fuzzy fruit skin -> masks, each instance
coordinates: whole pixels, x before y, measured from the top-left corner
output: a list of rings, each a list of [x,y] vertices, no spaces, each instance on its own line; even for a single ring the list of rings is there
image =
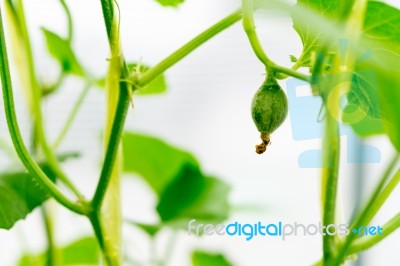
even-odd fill
[[[257,128],[260,133],[265,133],[269,134],[276,130],[284,121],[287,115],[288,111],[288,103],[287,98],[285,94],[278,84],[275,79],[268,79],[260,88],[256,93],[253,99],[251,111],[253,120]]]

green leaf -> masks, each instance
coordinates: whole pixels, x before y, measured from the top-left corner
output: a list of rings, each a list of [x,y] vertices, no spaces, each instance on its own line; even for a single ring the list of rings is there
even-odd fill
[[[351,84],[350,91],[347,95],[348,103],[344,110],[343,117],[343,121],[351,126],[356,134],[360,136],[365,137],[384,133],[377,86],[377,81],[376,72],[369,67],[369,70],[365,70],[361,68],[361,64],[357,64],[356,70],[351,77]]]
[[[62,257],[63,265],[80,265],[84,264],[91,265],[98,265],[100,256],[100,251],[98,247],[97,240],[92,237],[87,237],[78,240],[74,242],[63,248],[62,253]]]
[[[139,228],[146,233],[151,237],[153,237],[161,230],[162,226],[163,225],[157,224],[148,224],[140,223],[133,221],[128,221],[128,223],[135,226]]]
[[[197,165],[196,159],[189,153],[171,145],[159,139],[143,135],[126,132],[123,137],[124,171],[130,173],[135,173],[144,178],[157,195],[161,195],[161,194],[169,183],[173,182],[183,165],[191,164],[193,165]]]
[[[49,198],[49,196],[43,186],[35,181],[29,174],[22,170],[21,172],[1,173],[0,180],[0,228],[9,229],[18,221],[25,218],[31,211],[40,205]],[[54,182],[55,176],[48,166],[42,165],[43,170]]]
[[[192,265],[195,266],[232,266],[233,264],[225,258],[222,254],[210,253],[203,251],[201,251],[197,250],[199,251],[194,251],[192,254]]]
[[[376,75],[374,70],[365,70],[361,69],[359,64],[352,76],[351,85],[350,91],[347,96],[349,104],[358,106],[370,117],[376,119],[381,119],[381,117],[377,87],[377,80]]]
[[[382,122],[384,131],[390,138],[396,149],[400,152],[400,118],[399,114],[400,94],[400,11],[382,2],[368,0],[363,28],[363,33],[357,47],[349,45],[347,50],[355,59],[354,72],[351,79],[352,83],[348,98],[349,104],[360,107],[369,118],[353,126],[356,132],[365,136],[382,132],[380,123]],[[338,39],[344,37],[342,27],[333,26],[343,12],[343,5],[347,8],[352,5],[347,5],[342,1],[330,1],[304,0],[298,2],[298,8],[304,9],[311,8],[324,17],[309,19],[298,10],[293,17],[294,26],[300,35],[304,45],[304,53],[298,60],[305,65],[309,64],[309,52],[317,50],[321,45],[325,45],[330,52],[329,46],[336,45]],[[347,56],[345,51],[341,50],[338,54],[332,56]],[[327,58],[333,54],[326,54]]]
[[[364,25],[363,45],[371,49],[372,53],[370,57],[359,64],[358,68],[368,69],[375,72],[377,82],[376,90],[379,97],[379,103],[381,115],[385,131],[389,136],[396,149],[400,152],[400,57],[400,10],[381,2],[372,1],[368,2]],[[378,98],[373,90],[368,90],[370,100]]]
[[[205,177],[200,191],[194,191],[199,194],[195,199],[189,198],[193,201],[185,206],[180,205],[178,209],[172,205],[176,204],[180,198],[184,201],[186,198],[172,194],[173,190],[166,193],[162,199],[157,207],[160,216],[166,220],[171,217],[176,220],[181,220],[177,223],[182,222],[187,228],[187,221],[193,219],[199,220],[197,222],[210,223],[217,223],[227,219],[230,211],[230,206],[227,199],[230,189],[226,183],[216,178],[210,177]],[[186,186],[178,186],[174,189],[177,191],[180,189],[181,193],[186,194]]]
[[[355,133],[362,137],[368,137],[373,135],[382,134],[384,133],[384,130],[382,120],[378,118],[373,118],[368,115],[364,113],[359,114],[363,117],[363,118],[354,122],[348,117],[347,118],[346,114],[354,114],[359,107],[358,105],[350,104],[345,107],[344,111],[343,122],[348,124],[351,126]]]
[[[44,187],[29,175],[26,171],[21,169],[20,171],[0,172],[0,228],[9,229],[18,221],[25,218],[29,213],[48,199],[49,197]],[[38,164],[48,177],[54,182],[56,178],[56,176],[48,164],[44,163]],[[57,159],[61,162],[72,158],[76,158],[80,156],[80,154],[75,152],[70,152],[57,155]]]
[[[180,216],[182,212],[196,202],[197,199],[199,198],[205,187],[205,179],[198,166],[190,164],[184,164],[179,171],[172,182],[169,183],[165,189],[161,194],[159,198],[159,202],[157,206],[157,210],[162,220],[165,221],[171,220]]]
[[[86,237],[73,242],[59,250],[61,265],[66,266],[76,266],[81,265],[94,266],[99,264],[100,258],[100,251],[99,251],[96,239],[92,237]],[[35,255],[27,254],[22,257],[19,262],[18,266],[30,266],[35,265],[42,266],[46,265],[47,259],[47,252],[45,252]]]
[[[183,0],[155,0],[159,3],[164,6],[170,6],[175,7],[183,3],[185,1]]]
[[[324,0],[297,0],[296,11],[292,15],[293,22],[293,26],[296,31],[299,35],[301,39],[303,45],[303,49],[302,54],[299,58],[302,66],[310,67],[311,61],[311,57],[313,52],[317,51],[329,32],[326,31],[322,25],[317,25],[312,21],[308,21],[306,18],[307,14],[302,14],[302,12],[307,12],[311,11],[324,17],[328,19],[332,19],[336,16],[340,9],[340,1]]]
[[[61,37],[55,33],[45,28],[41,28],[44,35],[49,53],[58,61],[63,72],[79,76],[84,76],[84,71],[75,54],[73,50],[69,41]]]
[[[218,179],[212,177],[208,177],[203,174],[195,158],[189,153],[172,146],[159,139],[147,136],[131,133],[125,133],[123,137],[124,171],[139,174],[150,186],[154,190],[158,197],[157,211],[160,216],[163,225],[167,224],[172,227],[181,227],[187,220],[196,219],[209,222],[214,221],[218,222],[227,218],[229,210],[229,205],[227,199],[229,191],[228,185]]]

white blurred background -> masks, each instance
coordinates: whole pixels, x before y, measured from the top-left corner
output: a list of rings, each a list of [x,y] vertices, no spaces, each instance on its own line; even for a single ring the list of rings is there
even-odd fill
[[[291,133],[290,118],[273,134],[272,144],[263,156],[255,155],[254,146],[260,140],[250,116],[250,104],[253,95],[264,79],[264,69],[253,53],[241,25],[238,23],[202,46],[167,72],[168,92],[164,95],[135,97],[135,109],[131,111],[125,128],[159,137],[196,155],[205,172],[223,178],[232,188],[230,199],[236,210],[228,221],[254,222],[261,221],[294,223],[318,223],[320,216],[319,198],[320,170],[299,168],[298,157],[301,152],[320,148],[321,140],[294,141]],[[142,60],[145,64],[154,65],[197,34],[240,6],[240,1],[188,0],[177,9],[163,8],[153,0],[120,0],[122,20],[121,33],[124,52],[128,61]],[[222,252],[237,265],[265,266],[310,265],[321,258],[322,243],[319,236],[298,236],[283,241],[273,238],[256,238],[248,242],[242,238],[220,237],[194,238],[181,231],[169,265],[190,265],[190,250],[197,248]],[[86,195],[91,196],[96,184],[102,157],[100,135],[104,119],[104,94],[94,87],[62,146],[61,151],[82,151],[82,158],[67,163],[64,168]],[[71,9],[75,26],[74,46],[79,58],[93,74],[99,76],[106,72],[108,48],[100,4],[97,0],[77,1],[66,1]],[[46,52],[40,27],[44,26],[62,34],[66,33],[64,14],[57,0],[26,1],[26,10],[39,73],[46,80],[52,80],[58,75],[56,65]],[[300,55],[301,41],[294,30],[289,14],[265,12],[257,16],[257,29],[267,52],[276,61],[283,65],[290,66],[289,54]],[[0,265],[13,266],[24,251],[41,252],[46,244],[40,213],[36,210],[24,220],[17,223],[11,231],[0,230]],[[151,191],[140,178],[126,178],[123,184],[123,210],[126,217],[145,222],[153,222],[157,219],[154,210],[156,200]],[[79,80],[69,79],[57,95],[51,96],[44,109],[49,139],[55,139],[83,85]],[[61,245],[85,235],[93,234],[87,221],[57,206],[57,240]],[[346,137],[342,137],[342,146],[340,191],[344,216],[348,220],[355,203],[354,187],[355,165],[347,163],[346,154],[347,146]],[[396,232],[382,243],[364,254],[363,265],[400,265],[398,250],[400,243],[400,233]],[[382,163],[365,165],[364,190],[366,196],[394,153],[386,137],[375,137],[367,141],[381,150]],[[124,228],[124,236],[130,240],[126,242],[126,251],[142,262],[149,259],[149,243],[143,233],[128,226]],[[398,212],[400,193],[398,188],[373,223],[382,224]],[[14,75],[18,114],[24,133],[29,134],[28,117],[20,91],[16,75]],[[160,257],[164,252],[171,232],[165,231],[160,235],[156,251]],[[0,137],[9,140],[2,111],[0,117]],[[0,167],[7,167],[9,160],[0,154]],[[243,211],[243,206],[253,206],[251,210]],[[393,0],[392,4],[400,7],[399,1]]]

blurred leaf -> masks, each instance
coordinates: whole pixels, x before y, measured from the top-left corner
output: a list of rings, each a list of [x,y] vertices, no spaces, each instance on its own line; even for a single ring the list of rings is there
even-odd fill
[[[225,258],[222,254],[208,253],[204,251],[194,251],[192,254],[192,265],[195,266],[232,266],[233,264]]]
[[[87,237],[76,241],[63,248],[62,255],[63,265],[80,265],[84,264],[91,265],[98,265],[100,256],[100,251],[98,247],[97,240],[92,237]]]
[[[345,107],[344,111],[343,122],[349,124],[351,126],[355,133],[362,137],[366,137],[370,136],[384,133],[383,124],[381,119],[377,118],[373,118],[365,114],[364,113],[364,118],[357,122],[353,123],[346,117],[346,113],[353,113],[358,107],[358,105],[357,105],[350,104]]]
[[[61,258],[61,265],[66,266],[76,266],[80,265],[93,266],[98,265],[100,258],[100,251],[99,251],[96,239],[92,237],[87,237],[78,240],[66,246],[59,250]],[[20,260],[18,265],[21,266],[43,266],[47,265],[47,253],[46,252],[36,255],[31,255],[25,254]]]
[[[383,122],[385,131],[389,136],[396,149],[400,151],[400,61],[400,10],[381,2],[370,1],[368,2],[364,25],[364,35],[363,42],[365,46],[369,47],[372,53],[368,58],[362,60],[357,66],[358,69],[367,69],[374,72],[376,77],[376,83],[375,90],[371,89],[366,90],[363,94],[368,94],[370,99],[376,100],[379,96],[380,116]],[[375,102],[370,106],[375,107]],[[377,118],[374,116],[369,114],[373,118]]]
[[[145,179],[152,189],[160,196],[161,194],[169,183],[173,182],[183,165],[190,164],[197,165],[197,161],[191,154],[173,146],[159,139],[143,135],[126,132],[123,137],[124,170],[126,172],[138,174]]]
[[[25,171],[18,172],[0,173],[0,228],[9,229],[18,221],[25,218],[31,211],[40,205],[49,198],[49,196],[43,186],[37,182]],[[41,167],[46,174],[54,181],[55,179],[55,175],[47,165],[42,165]]]
[[[49,197],[44,187],[29,175],[26,170],[19,170],[21,171],[0,172],[0,228],[9,229],[18,221],[25,218],[29,213],[48,199]],[[46,175],[54,182],[56,177],[48,164],[44,163],[40,163],[39,165]],[[64,161],[71,158],[75,158],[79,156],[79,153],[73,152],[57,155],[58,161]]]
[[[205,186],[205,179],[199,168],[197,166],[189,164],[184,164],[176,175],[174,180],[168,184],[164,191],[161,193],[157,207],[157,211],[163,221],[167,221],[176,218],[182,214],[182,212],[196,202],[204,190]]]
[[[205,221],[221,221],[227,218],[229,210],[229,205],[227,200],[229,188],[225,183],[215,178],[204,176],[195,158],[189,153],[172,146],[159,139],[147,136],[131,133],[125,133],[123,137],[124,169],[127,172],[139,174],[150,186],[156,193],[159,199],[157,210],[164,225],[181,228],[187,220],[194,219]]]
[[[288,56],[290,57],[290,61],[293,63],[295,63],[299,60],[293,55]]]
[[[12,158],[14,159],[16,153],[15,152],[14,148],[4,139],[0,138],[0,152],[4,153],[10,157],[8,158]]]
[[[139,228],[146,233],[151,237],[153,237],[161,230],[162,226],[158,224],[145,224],[132,221],[129,221],[127,222]]]
[[[135,91],[135,94],[140,95],[148,95],[161,94],[167,91],[167,85],[164,74],[161,74],[151,82],[147,85]],[[128,63],[128,67],[131,73],[137,72],[142,73],[143,73],[150,69],[150,67],[142,64],[132,63]],[[96,83],[99,88],[104,88],[105,86],[105,78],[99,78]]]
[[[303,45],[303,49],[302,54],[298,59],[301,60],[302,66],[310,66],[311,62],[311,56],[313,52],[317,51],[321,44],[323,39],[325,39],[325,35],[330,34],[322,26],[320,27],[311,21],[307,20],[304,15],[300,15],[296,13],[292,14],[293,23],[293,27],[299,35],[301,39]],[[325,16],[327,18],[333,18],[339,12],[340,6],[340,1],[322,0],[297,0],[297,7],[300,11],[302,9],[306,10],[308,9],[312,10],[318,14]]]
[[[380,132],[379,126],[376,122],[382,121],[384,130],[390,138],[396,149],[400,152],[400,118],[399,114],[400,98],[400,46],[400,11],[382,2],[374,1],[368,1],[363,28],[363,34],[356,49],[351,50],[352,56],[356,57],[355,66],[355,72],[352,78],[352,84],[348,99],[350,104],[359,106],[372,120],[364,122],[355,126],[356,132],[366,135],[376,134]],[[342,6],[350,7],[342,1],[304,0],[299,2],[293,16],[294,26],[302,39],[304,46],[303,56],[323,45],[329,47],[336,44],[339,39],[343,36],[341,27],[335,26],[335,18],[336,10],[343,12]],[[324,17],[308,19],[306,15],[312,17],[310,12],[306,13],[308,6]],[[305,61],[301,57],[299,61]],[[328,57],[332,54],[326,54]]]
[[[377,80],[375,72],[376,71],[360,69],[362,65],[358,65],[357,70],[353,73],[351,83],[352,81],[350,91],[347,96],[349,105],[354,105],[359,107],[370,117],[376,119],[381,119],[381,117],[377,87]]]
[[[55,33],[45,28],[42,28],[42,31],[45,37],[46,42],[49,53],[58,61],[60,65],[63,72],[68,73],[79,76],[84,76],[84,71],[82,67],[78,61],[72,48],[71,43],[66,40]]]
[[[229,214],[230,208],[228,201],[228,196],[230,189],[228,185],[219,179],[211,177],[205,177],[203,187],[200,192],[200,195],[186,207],[184,206],[178,206],[182,209],[178,210],[172,205],[174,201],[170,198],[178,200],[180,196],[172,195],[172,190],[161,199],[157,209],[160,214],[160,216],[166,218],[171,217],[179,222],[180,219],[184,225],[184,228],[187,228],[187,221],[193,219],[199,220],[197,222],[210,223],[217,223],[227,219]],[[187,187],[179,187],[184,191]],[[179,190],[178,186],[174,189]],[[165,203],[161,200],[167,201]],[[181,199],[185,201],[185,198]]]
[[[97,79],[95,85],[96,83],[97,87],[104,89],[106,85],[106,80],[104,77],[102,78]]]
[[[185,1],[183,0],[155,0],[159,3],[164,6],[170,6],[175,7],[183,3]]]
[[[186,229],[187,229],[188,224],[187,226],[188,221],[186,220],[175,220],[164,222],[162,222],[158,224],[147,224],[134,221],[130,220],[125,221],[129,224],[134,226],[138,228],[147,234],[149,235],[147,236],[153,237],[157,235],[162,229],[167,227],[175,230]],[[199,232],[200,235],[203,232]]]

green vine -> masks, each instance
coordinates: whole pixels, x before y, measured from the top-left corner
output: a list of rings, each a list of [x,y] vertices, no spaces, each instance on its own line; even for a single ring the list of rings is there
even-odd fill
[[[329,114],[327,114],[325,120],[325,135],[323,140],[324,146],[322,176],[323,190],[322,194],[324,210],[323,213],[323,226],[327,226],[331,224],[335,224],[336,200],[337,192],[340,149],[339,126],[337,121]],[[330,235],[327,228],[325,234],[323,237],[323,250],[324,262],[326,263],[335,255],[335,247],[334,236]]]
[[[50,195],[63,206],[79,214],[84,214],[88,212],[88,209],[82,203],[75,203],[66,198],[56,186],[46,175],[30,155],[23,141],[17,120],[14,103],[12,85],[9,67],[8,58],[5,40],[2,15],[0,13],[0,67],[4,104],[4,108],[9,131],[15,149],[21,161],[25,166],[29,173],[42,184]]]

